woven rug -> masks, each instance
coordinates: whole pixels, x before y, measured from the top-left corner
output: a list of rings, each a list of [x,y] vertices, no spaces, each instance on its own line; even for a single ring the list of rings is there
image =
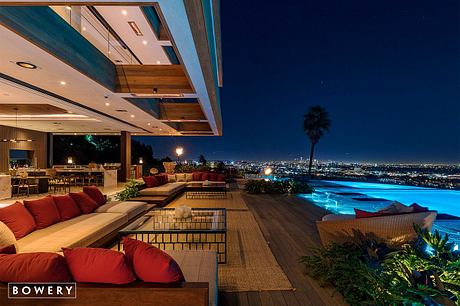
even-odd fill
[[[184,195],[167,206],[170,207],[176,207],[182,205],[187,205],[191,207],[216,208],[222,207],[227,209],[227,264],[219,264],[219,290],[230,292],[283,290],[293,290],[291,283],[277,262],[268,245],[252,213],[250,212],[239,191],[232,191],[227,193],[227,199],[186,199]]]

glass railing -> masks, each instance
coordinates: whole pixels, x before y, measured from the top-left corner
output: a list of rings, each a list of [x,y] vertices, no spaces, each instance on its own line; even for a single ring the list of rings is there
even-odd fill
[[[108,26],[102,23],[89,7],[81,6],[50,6],[51,9],[62,18],[91,43],[113,62],[116,64],[141,64],[134,55],[114,33]]]

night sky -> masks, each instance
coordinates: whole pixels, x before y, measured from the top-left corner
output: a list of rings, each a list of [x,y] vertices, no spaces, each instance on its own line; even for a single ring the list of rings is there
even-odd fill
[[[228,1],[222,0],[222,27],[224,86],[221,91],[224,137],[141,137],[142,141],[153,145],[155,157],[172,156],[174,147],[182,144],[186,153],[185,158],[195,159],[202,153],[207,159],[252,160],[279,160],[306,157],[309,145],[302,128],[302,119],[309,106],[320,104],[328,109],[332,122],[331,130],[318,144],[316,157],[322,160],[412,162],[460,162],[460,76],[459,4],[458,0],[386,1],[325,1],[285,1]]]

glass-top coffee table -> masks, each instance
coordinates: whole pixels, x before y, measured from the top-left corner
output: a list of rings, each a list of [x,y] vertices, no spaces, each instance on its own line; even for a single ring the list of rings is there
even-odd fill
[[[226,182],[215,182],[208,184],[203,183],[199,182],[200,183],[188,183],[185,189],[186,199],[223,199],[227,198],[227,186]]]
[[[176,218],[175,208],[154,208],[119,231],[118,236],[118,250],[122,250],[122,237],[128,237],[146,242],[163,250],[211,250],[217,252],[219,263],[226,263],[226,245],[227,241],[226,212],[226,208],[192,208],[191,217],[185,218]]]

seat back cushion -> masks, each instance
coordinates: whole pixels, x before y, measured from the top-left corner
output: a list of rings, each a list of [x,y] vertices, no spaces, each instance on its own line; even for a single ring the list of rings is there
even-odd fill
[[[144,176],[143,179],[147,187],[148,188],[155,187],[160,185],[155,176]]]
[[[36,229],[36,225],[33,217],[20,201],[13,204],[0,209],[0,221],[4,223],[13,233],[16,239],[20,239]]]
[[[218,175],[217,173],[210,173],[209,178],[210,181],[217,181]]]
[[[17,253],[15,245],[8,245],[10,246],[0,247],[0,254],[15,254]]]
[[[226,176],[223,174],[218,174],[217,181],[224,182],[226,181]]]
[[[176,182],[177,178],[176,180],[176,175],[174,174],[169,174],[167,175],[168,177],[168,183],[171,183]]]
[[[83,192],[87,194],[89,196],[100,206],[106,203],[108,201],[107,200],[104,195],[97,186],[86,186],[84,187],[83,188]]]
[[[108,249],[96,248],[75,248],[73,249],[63,249],[65,259],[75,281],[80,282],[105,283],[116,284],[127,284],[134,281],[135,277],[130,265],[126,257],[123,253]]]
[[[69,220],[78,216],[82,214],[78,206],[71,196],[69,195],[64,195],[60,196],[53,196],[53,198],[60,215],[60,220],[63,221]]]
[[[40,252],[34,253],[8,254],[0,254],[0,282],[65,282],[70,280],[71,276],[64,257],[56,253]]]
[[[193,172],[193,181],[199,181],[201,180],[202,172]]]
[[[98,208],[98,204],[90,197],[85,193],[83,192],[79,192],[77,193],[69,193],[69,194],[76,203],[83,214],[87,214],[92,212],[96,209]]]
[[[0,222],[0,248],[3,248],[8,247],[12,245],[15,247],[16,252],[18,252],[18,246],[14,233],[2,222]]]
[[[187,173],[185,174],[186,176],[186,181],[189,182],[194,180],[193,178],[193,174],[191,173]]]
[[[177,182],[186,182],[186,177],[185,173],[178,173],[176,174]]]
[[[166,174],[162,174],[158,175],[155,175],[155,177],[158,182],[160,186],[163,185],[167,184],[168,183],[168,179]]]
[[[185,281],[182,271],[174,259],[166,253],[159,249],[145,242],[125,237],[123,240],[123,245],[126,256],[131,264],[137,277],[145,282],[168,283],[180,282]]]
[[[201,177],[201,180],[204,181],[209,180],[210,176],[210,173],[203,173]]]
[[[53,199],[50,195],[49,196],[34,200],[24,200],[24,205],[33,217],[36,225],[36,229],[42,229],[47,227],[60,221],[61,218],[59,212]]]

